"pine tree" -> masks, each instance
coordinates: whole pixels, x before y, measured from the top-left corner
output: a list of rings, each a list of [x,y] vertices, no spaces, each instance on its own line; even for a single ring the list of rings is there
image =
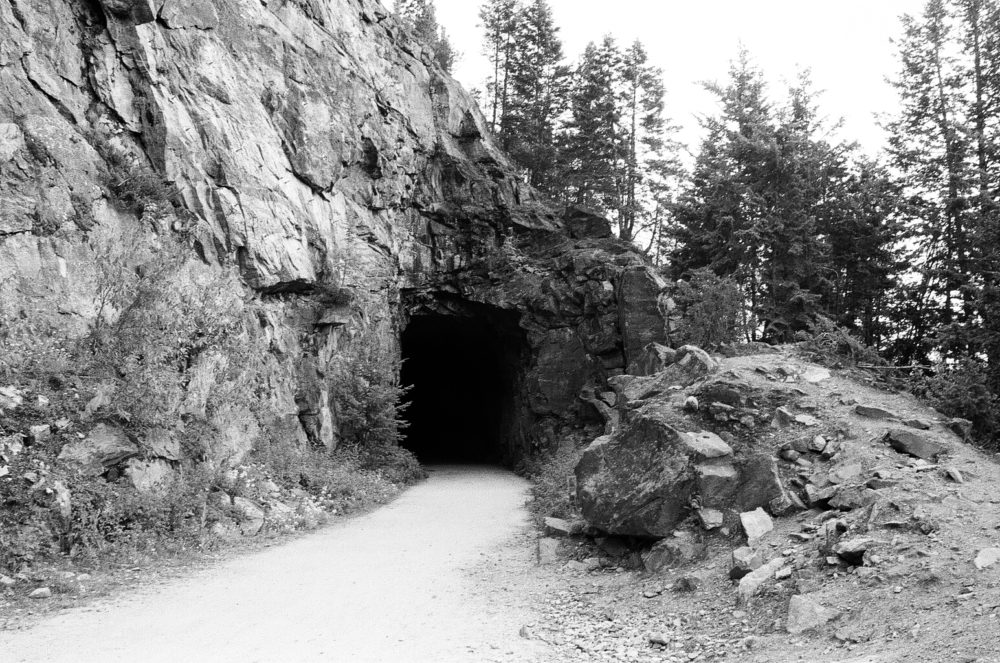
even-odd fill
[[[494,134],[500,134],[509,94],[509,82],[510,65],[516,42],[517,17],[521,9],[519,0],[488,0],[480,9],[480,18],[485,37],[484,44],[484,53],[493,67],[493,73],[487,82],[488,109],[491,120],[491,127]]]
[[[445,32],[439,25],[436,18],[436,10],[433,0],[397,0],[395,6],[397,15],[414,33],[418,41],[427,46],[431,49],[433,59],[445,72],[450,73],[456,58],[456,54]]]

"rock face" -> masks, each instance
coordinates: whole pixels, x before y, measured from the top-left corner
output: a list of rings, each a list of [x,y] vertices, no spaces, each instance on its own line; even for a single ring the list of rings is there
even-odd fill
[[[375,0],[216,0],[212,2],[21,0],[0,5],[0,315],[45,311],[51,322],[79,334],[99,313],[97,236],[139,227],[151,243],[171,231],[185,234],[199,274],[236,264],[250,309],[269,347],[272,372],[266,420],[247,427],[245,412],[207,413],[196,394],[209,393],[227,358],[205,364],[178,416],[207,416],[223,442],[217,461],[235,462],[262,435],[329,446],[336,443],[338,425],[328,371],[331,360],[350,349],[359,326],[368,325],[391,347],[411,316],[434,314],[504,319],[518,374],[504,419],[503,456],[510,461],[554,426],[593,414],[576,396],[586,384],[600,385],[638,360],[648,343],[666,343],[664,283],[630,248],[611,238],[607,223],[584,210],[556,213],[525,186],[486,130],[486,122],[471,97],[433,64],[429,53]],[[108,180],[115,159],[158,182],[170,200],[123,201]],[[168,426],[144,452],[178,460]]]

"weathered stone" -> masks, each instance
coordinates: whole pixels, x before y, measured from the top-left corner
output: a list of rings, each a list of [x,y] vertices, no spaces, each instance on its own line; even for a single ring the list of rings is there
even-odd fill
[[[142,442],[143,446],[149,451],[150,455],[170,461],[181,461],[183,458],[181,446],[180,442],[174,434],[170,431],[162,429],[155,429],[147,432]]]
[[[884,439],[896,451],[929,461],[934,461],[948,450],[943,445],[911,432],[899,429],[888,431]]]
[[[679,521],[685,517],[688,503],[695,489],[694,465],[697,459],[689,447],[690,437],[675,428],[677,414],[665,403],[650,402],[638,410],[632,411],[613,435],[599,438],[588,447],[576,468],[578,500],[585,518],[591,525],[612,534],[655,537],[667,537]]]
[[[689,537],[678,538],[670,537],[659,542],[649,551],[643,555],[643,565],[647,571],[655,573],[685,565],[697,559],[704,554],[706,548],[704,544],[698,542]]]
[[[0,588],[4,589],[8,589],[12,588],[16,585],[16,581],[14,579],[0,573]]]
[[[233,510],[237,517],[238,525],[241,532],[244,536],[253,536],[259,533],[265,524],[266,515],[262,508],[248,499],[241,497],[234,497],[232,501]]]
[[[592,211],[580,207],[570,206],[566,211],[563,218],[568,232],[573,239],[596,238],[608,238],[612,236],[610,224],[606,218]]]
[[[787,492],[781,479],[776,459],[765,454],[749,458],[740,468],[740,486],[736,496],[736,505],[740,511],[751,511],[757,508],[767,508],[774,500],[787,501]]]
[[[843,511],[851,511],[860,509],[869,506],[878,500],[878,494],[867,486],[841,486],[836,489],[836,494],[829,501],[829,507]]]
[[[571,522],[563,519],[551,517],[544,518],[544,523],[547,533],[554,536],[567,537],[582,533],[583,528],[583,524],[578,522]]]
[[[961,418],[955,418],[948,421],[947,427],[964,441],[968,441],[971,435],[974,423],[969,420]]]
[[[726,464],[702,464],[695,467],[695,473],[697,481],[697,491],[700,496],[702,505],[709,507],[722,507],[732,504],[733,499],[740,486],[740,475],[733,466]]]
[[[821,454],[825,451],[828,443],[826,438],[822,436],[816,436],[809,442],[809,450],[814,453]]]
[[[847,563],[854,566],[859,566],[863,565],[865,553],[872,548],[877,542],[873,539],[866,537],[856,537],[842,540],[834,546],[833,552]]]
[[[786,407],[778,407],[775,411],[772,423],[774,426],[784,428],[792,425],[795,421],[795,415]]]
[[[634,374],[644,376],[654,375],[665,370],[676,361],[677,355],[677,351],[658,343],[650,343],[644,349],[637,361]]]
[[[695,433],[689,433],[683,434],[684,442],[691,453],[695,458],[710,460],[731,457],[733,454],[733,449],[717,435],[710,432],[703,431]]]
[[[11,386],[0,387],[0,411],[5,410],[13,410],[23,404],[24,398],[23,393],[15,387]]]
[[[710,531],[721,528],[725,523],[725,518],[724,513],[716,509],[702,508],[697,511],[699,520],[703,528]]]
[[[537,555],[538,563],[542,566],[556,564],[559,560],[559,555],[560,539],[543,537],[538,540]]]
[[[794,463],[801,458],[801,454],[797,451],[793,449],[785,449],[780,452],[781,459],[787,462]]]
[[[48,587],[44,587],[33,590],[29,595],[29,599],[46,599],[51,598],[52,594],[52,590]]]
[[[106,469],[138,454],[139,449],[120,428],[104,424],[97,424],[84,439],[71,442],[63,447],[58,460],[71,464],[75,464],[89,474],[100,474]]]
[[[841,484],[856,483],[860,478],[864,472],[864,468],[862,464],[858,462],[844,462],[831,469],[828,475],[830,482],[836,484]]]
[[[753,597],[765,583],[773,580],[776,573],[785,566],[785,560],[780,558],[771,561],[741,578],[739,584],[737,592],[738,596],[738,602],[743,605],[749,603]]]
[[[684,409],[689,412],[698,412],[700,405],[698,398],[693,396],[690,396],[685,399]]]
[[[624,270],[618,280],[616,295],[619,302],[628,302],[628,306],[622,306],[619,311],[619,327],[622,333],[627,373],[636,374],[645,347],[651,343],[668,344],[661,305],[667,285],[666,281],[651,268],[643,266]]]
[[[1000,562],[1000,548],[990,548],[979,551],[974,561],[975,567],[980,570],[988,568]]]
[[[928,422],[924,420],[920,419],[910,419],[903,422],[906,426],[920,430],[926,431],[931,429],[932,425]]]
[[[821,489],[813,484],[808,484],[805,488],[806,496],[811,506],[818,506],[827,503],[837,495],[839,488],[836,486],[830,486]]]
[[[139,492],[149,493],[168,484],[175,474],[167,462],[157,459],[146,461],[131,459],[125,464],[124,473]]]
[[[701,590],[705,583],[705,579],[701,576],[697,574],[687,574],[678,579],[674,584],[672,588],[675,592],[693,593]]]
[[[43,425],[30,426],[28,438],[32,444],[43,444],[52,438],[52,433],[51,426],[47,424]]]
[[[810,366],[803,372],[801,376],[803,380],[811,384],[818,384],[830,379],[832,376],[831,372],[825,368],[817,366]]]
[[[797,595],[791,597],[788,615],[786,621],[786,628],[789,633],[796,635],[819,627],[837,618],[840,613],[835,610],[827,608],[805,596]]]
[[[732,567],[746,570],[747,572],[755,570],[759,568],[764,564],[760,554],[750,547],[745,546],[735,549],[732,553]]]
[[[959,484],[964,484],[965,480],[963,475],[957,468],[953,467],[946,467],[944,471],[945,476],[952,481]]]
[[[899,417],[894,413],[888,410],[879,407],[860,405],[855,406],[855,412],[859,415],[863,417],[880,420],[885,420],[898,419]]]
[[[751,546],[764,537],[774,529],[774,524],[770,516],[762,509],[759,508],[751,512],[745,512],[740,514],[740,520],[745,534]]]

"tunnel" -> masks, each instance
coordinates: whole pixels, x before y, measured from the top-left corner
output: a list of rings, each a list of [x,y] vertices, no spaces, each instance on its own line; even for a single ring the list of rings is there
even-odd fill
[[[512,465],[516,459],[522,408],[519,401],[526,343],[514,317],[495,312],[457,315],[434,313],[412,315],[401,336],[402,358],[401,381],[408,389],[403,418],[408,422],[403,443],[423,464],[495,464]]]

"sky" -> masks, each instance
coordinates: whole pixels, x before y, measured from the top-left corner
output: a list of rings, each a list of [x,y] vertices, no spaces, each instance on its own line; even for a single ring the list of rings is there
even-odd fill
[[[664,69],[668,114],[682,130],[678,138],[693,151],[700,140],[698,116],[715,112],[714,98],[702,89],[700,81],[725,81],[728,67],[742,41],[769,79],[772,93],[779,95],[801,66],[810,68],[816,89],[821,90],[820,110],[832,119],[843,119],[840,137],[859,142],[864,150],[873,154],[883,146],[886,139],[875,118],[878,113],[892,112],[897,94],[885,80],[898,70],[896,50],[890,41],[900,34],[899,16],[905,13],[919,14],[925,0],[550,0],[567,56],[575,60],[587,44],[610,32],[624,45],[638,39],[646,45],[652,63]],[[479,0],[435,0],[438,20],[463,58],[455,65],[454,76],[468,88],[482,87],[490,67],[481,53],[482,30],[478,27]]]

